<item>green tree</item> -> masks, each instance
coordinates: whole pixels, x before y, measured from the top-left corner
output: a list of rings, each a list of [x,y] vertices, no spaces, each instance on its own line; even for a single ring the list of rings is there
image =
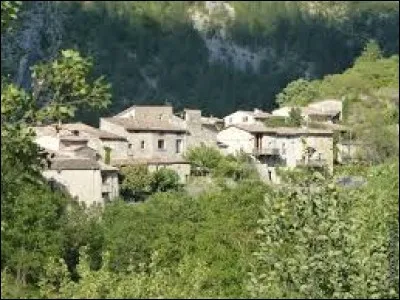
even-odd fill
[[[363,51],[360,56],[356,59],[355,63],[358,64],[364,62],[374,62],[378,60],[383,58],[383,55],[380,47],[377,41],[375,40],[370,40],[365,46]]]
[[[397,297],[399,292],[395,288],[398,278],[390,264],[398,262],[397,249],[388,237],[392,229],[392,238],[398,234],[398,224],[393,227],[388,226],[398,215],[398,189],[398,173],[393,172],[394,166],[370,168],[368,178],[371,182],[364,188],[348,190],[337,187],[330,179],[326,180],[320,175],[307,175],[302,179],[298,178],[287,188],[276,190],[266,196],[263,217],[260,221],[260,242],[259,251],[255,252],[258,263],[254,266],[249,286],[253,297],[328,298]],[[378,184],[374,178],[383,171],[385,175]],[[379,214],[381,217],[371,221],[371,214]],[[378,196],[381,190],[384,194],[385,200]],[[379,183],[382,188],[376,188]]]
[[[289,105],[292,104],[302,106],[306,105],[315,99],[319,96],[318,92],[318,88],[317,81],[311,82],[301,78],[288,84],[276,97],[276,102],[281,106]]]
[[[132,197],[137,200],[142,200],[144,196],[151,192],[150,186],[152,182],[152,176],[148,169],[147,165],[136,165],[130,166],[122,167],[120,171],[122,177],[121,190],[121,194],[125,197]]]
[[[223,157],[221,153],[215,148],[202,145],[202,146],[189,149],[185,155],[189,162],[192,164],[203,168],[212,169],[216,168],[218,164]]]
[[[13,21],[17,19],[17,15],[20,9],[22,2],[20,1],[2,1],[1,4],[1,31],[2,33],[10,29]]]
[[[149,264],[143,264],[139,271],[134,271],[127,266],[126,271],[118,274],[110,272],[108,267],[109,261],[107,252],[104,256],[104,264],[100,270],[94,271],[90,269],[88,260],[86,254],[82,253],[82,259],[78,265],[80,279],[78,283],[71,281],[66,271],[65,264],[61,261],[54,260],[46,266],[46,274],[42,279],[40,283],[40,292],[42,297],[58,299],[67,298],[150,298],[157,297],[174,298],[197,297],[203,295],[202,286],[209,272],[207,266],[201,261],[192,261],[186,258],[175,270],[165,269],[161,268],[158,264],[157,253],[155,252]]]
[[[152,192],[165,192],[169,190],[177,190],[180,186],[180,182],[179,184],[180,179],[178,174],[173,170],[171,170],[166,168],[162,168],[152,173],[152,176],[150,185]]]
[[[73,117],[75,112],[79,108],[84,108],[99,109],[107,107],[110,102],[111,97],[110,90],[110,85],[106,83],[103,75],[91,82],[90,77],[93,66],[92,58],[83,58],[76,50],[63,50],[60,57],[53,61],[38,64],[33,67],[32,80],[33,78],[32,96],[35,102],[40,107],[36,116],[46,122],[59,121]]]
[[[20,191],[11,205],[7,204],[6,214],[2,216],[2,220],[6,225],[2,233],[1,241],[2,247],[2,264],[6,265],[15,277],[17,282],[24,286],[31,282],[35,282],[47,260],[48,256],[60,256],[62,251],[61,218],[65,208],[65,199],[59,194],[53,193],[47,188],[40,188],[34,185],[27,185],[20,187]]]
[[[301,115],[301,109],[299,108],[292,108],[289,113],[288,124],[291,126],[296,127],[300,127],[302,123],[303,119],[303,118]]]

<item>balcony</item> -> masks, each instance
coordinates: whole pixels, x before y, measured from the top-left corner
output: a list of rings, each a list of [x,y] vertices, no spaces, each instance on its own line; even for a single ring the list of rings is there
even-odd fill
[[[297,160],[296,163],[297,166],[312,167],[323,167],[327,165],[327,160],[325,159],[308,159],[307,161],[303,160]]]
[[[279,155],[279,149],[277,148],[272,147],[268,147],[266,148],[254,148],[252,152],[253,155],[258,156],[264,155],[277,156]]]

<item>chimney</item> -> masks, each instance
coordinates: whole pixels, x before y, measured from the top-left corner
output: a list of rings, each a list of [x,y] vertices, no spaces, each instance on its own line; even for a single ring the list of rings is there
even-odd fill
[[[197,123],[197,122],[201,123],[201,110],[195,110],[185,109],[184,112],[184,120],[187,122],[193,123]]]

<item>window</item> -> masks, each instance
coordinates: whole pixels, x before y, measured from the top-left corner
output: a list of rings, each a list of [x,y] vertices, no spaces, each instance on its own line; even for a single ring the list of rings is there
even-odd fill
[[[243,118],[243,122],[247,122],[248,121],[248,117],[246,116],[244,117]]]
[[[141,141],[141,149],[145,149],[145,141]]]
[[[182,151],[182,141],[183,140],[179,139],[177,140],[176,141],[176,153],[181,153]]]
[[[158,142],[158,149],[163,150],[165,149],[165,141],[163,139],[159,139]]]
[[[132,152],[133,147],[131,146],[133,146],[130,142],[128,145],[128,155],[133,155],[133,150]]]
[[[286,154],[286,150],[285,143],[282,143],[282,155],[285,155]]]

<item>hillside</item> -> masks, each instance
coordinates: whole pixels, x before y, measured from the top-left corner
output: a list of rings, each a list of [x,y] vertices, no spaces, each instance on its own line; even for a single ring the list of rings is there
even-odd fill
[[[398,45],[398,5],[391,2],[253,2],[249,4],[242,2],[77,2],[26,2],[20,11],[21,1],[1,1],[2,63],[1,96],[1,299],[121,299],[172,298],[350,299],[399,299],[399,193],[398,94],[399,90]],[[226,155],[212,147],[181,148],[187,127],[178,130],[175,149],[195,168],[183,186],[178,174],[166,166],[135,165],[110,169],[112,147],[119,148],[109,134],[84,134],[82,124],[42,129],[50,132],[39,136],[31,129],[33,125],[68,122],[77,110],[88,107],[96,111],[112,104],[108,111],[75,115],[82,122],[120,110],[133,103],[162,103],[167,100],[177,107],[195,106],[215,115],[228,113],[233,109],[307,104],[323,98],[343,99],[342,125],[348,125],[353,134],[289,129],[295,138],[277,131],[274,139],[283,141],[278,152],[285,160],[296,151],[296,168],[282,168],[281,158],[265,165],[276,169],[282,177],[279,185],[262,183],[248,154]],[[333,174],[312,167],[312,153],[321,143],[333,159],[340,141],[361,142],[364,156],[345,165],[335,165]],[[157,141],[145,141],[144,155],[168,157],[172,134],[168,133]],[[75,196],[71,188],[75,184],[80,191],[94,190],[105,205],[89,205],[91,196]],[[129,157],[137,150],[127,145],[135,139],[142,140],[141,134],[131,133],[120,152]],[[135,127],[131,129],[154,128],[153,137],[170,130],[160,117],[160,126]],[[293,110],[286,125],[299,126],[302,115]],[[91,152],[89,140],[103,139],[109,141]],[[237,146],[252,145],[247,135],[232,133],[241,139]],[[104,165],[94,154],[105,149]],[[120,197],[111,199],[109,190],[120,191]],[[307,138],[312,134],[316,143],[308,145]],[[114,175],[115,185],[109,186],[110,173]],[[317,128],[328,124],[308,122]],[[134,155],[131,162],[143,162]],[[326,136],[316,140],[313,133]],[[41,148],[36,137],[45,142]],[[113,83],[113,90],[103,76]],[[276,149],[272,143],[266,149]]]
[[[326,74],[341,72],[350,66],[355,57],[359,55],[367,40],[372,38],[378,41],[385,55],[398,54],[399,4],[393,1],[375,2],[310,1],[306,2],[214,2],[210,1],[168,2],[123,2],[66,1],[55,3],[43,1],[29,3],[25,2],[21,15],[21,25],[14,33],[2,37],[2,74],[11,73],[14,80],[29,88],[29,67],[39,60],[46,60],[55,56],[60,49],[77,48],[82,54],[93,56],[97,74],[104,74],[113,86],[113,102],[109,109],[100,113],[80,114],[76,116],[94,124],[99,115],[115,113],[134,103],[141,104],[157,104],[169,102],[179,109],[185,107],[199,107],[206,113],[221,116],[236,110],[257,107],[269,110],[276,106],[273,99],[288,83],[298,78],[317,79]]]

